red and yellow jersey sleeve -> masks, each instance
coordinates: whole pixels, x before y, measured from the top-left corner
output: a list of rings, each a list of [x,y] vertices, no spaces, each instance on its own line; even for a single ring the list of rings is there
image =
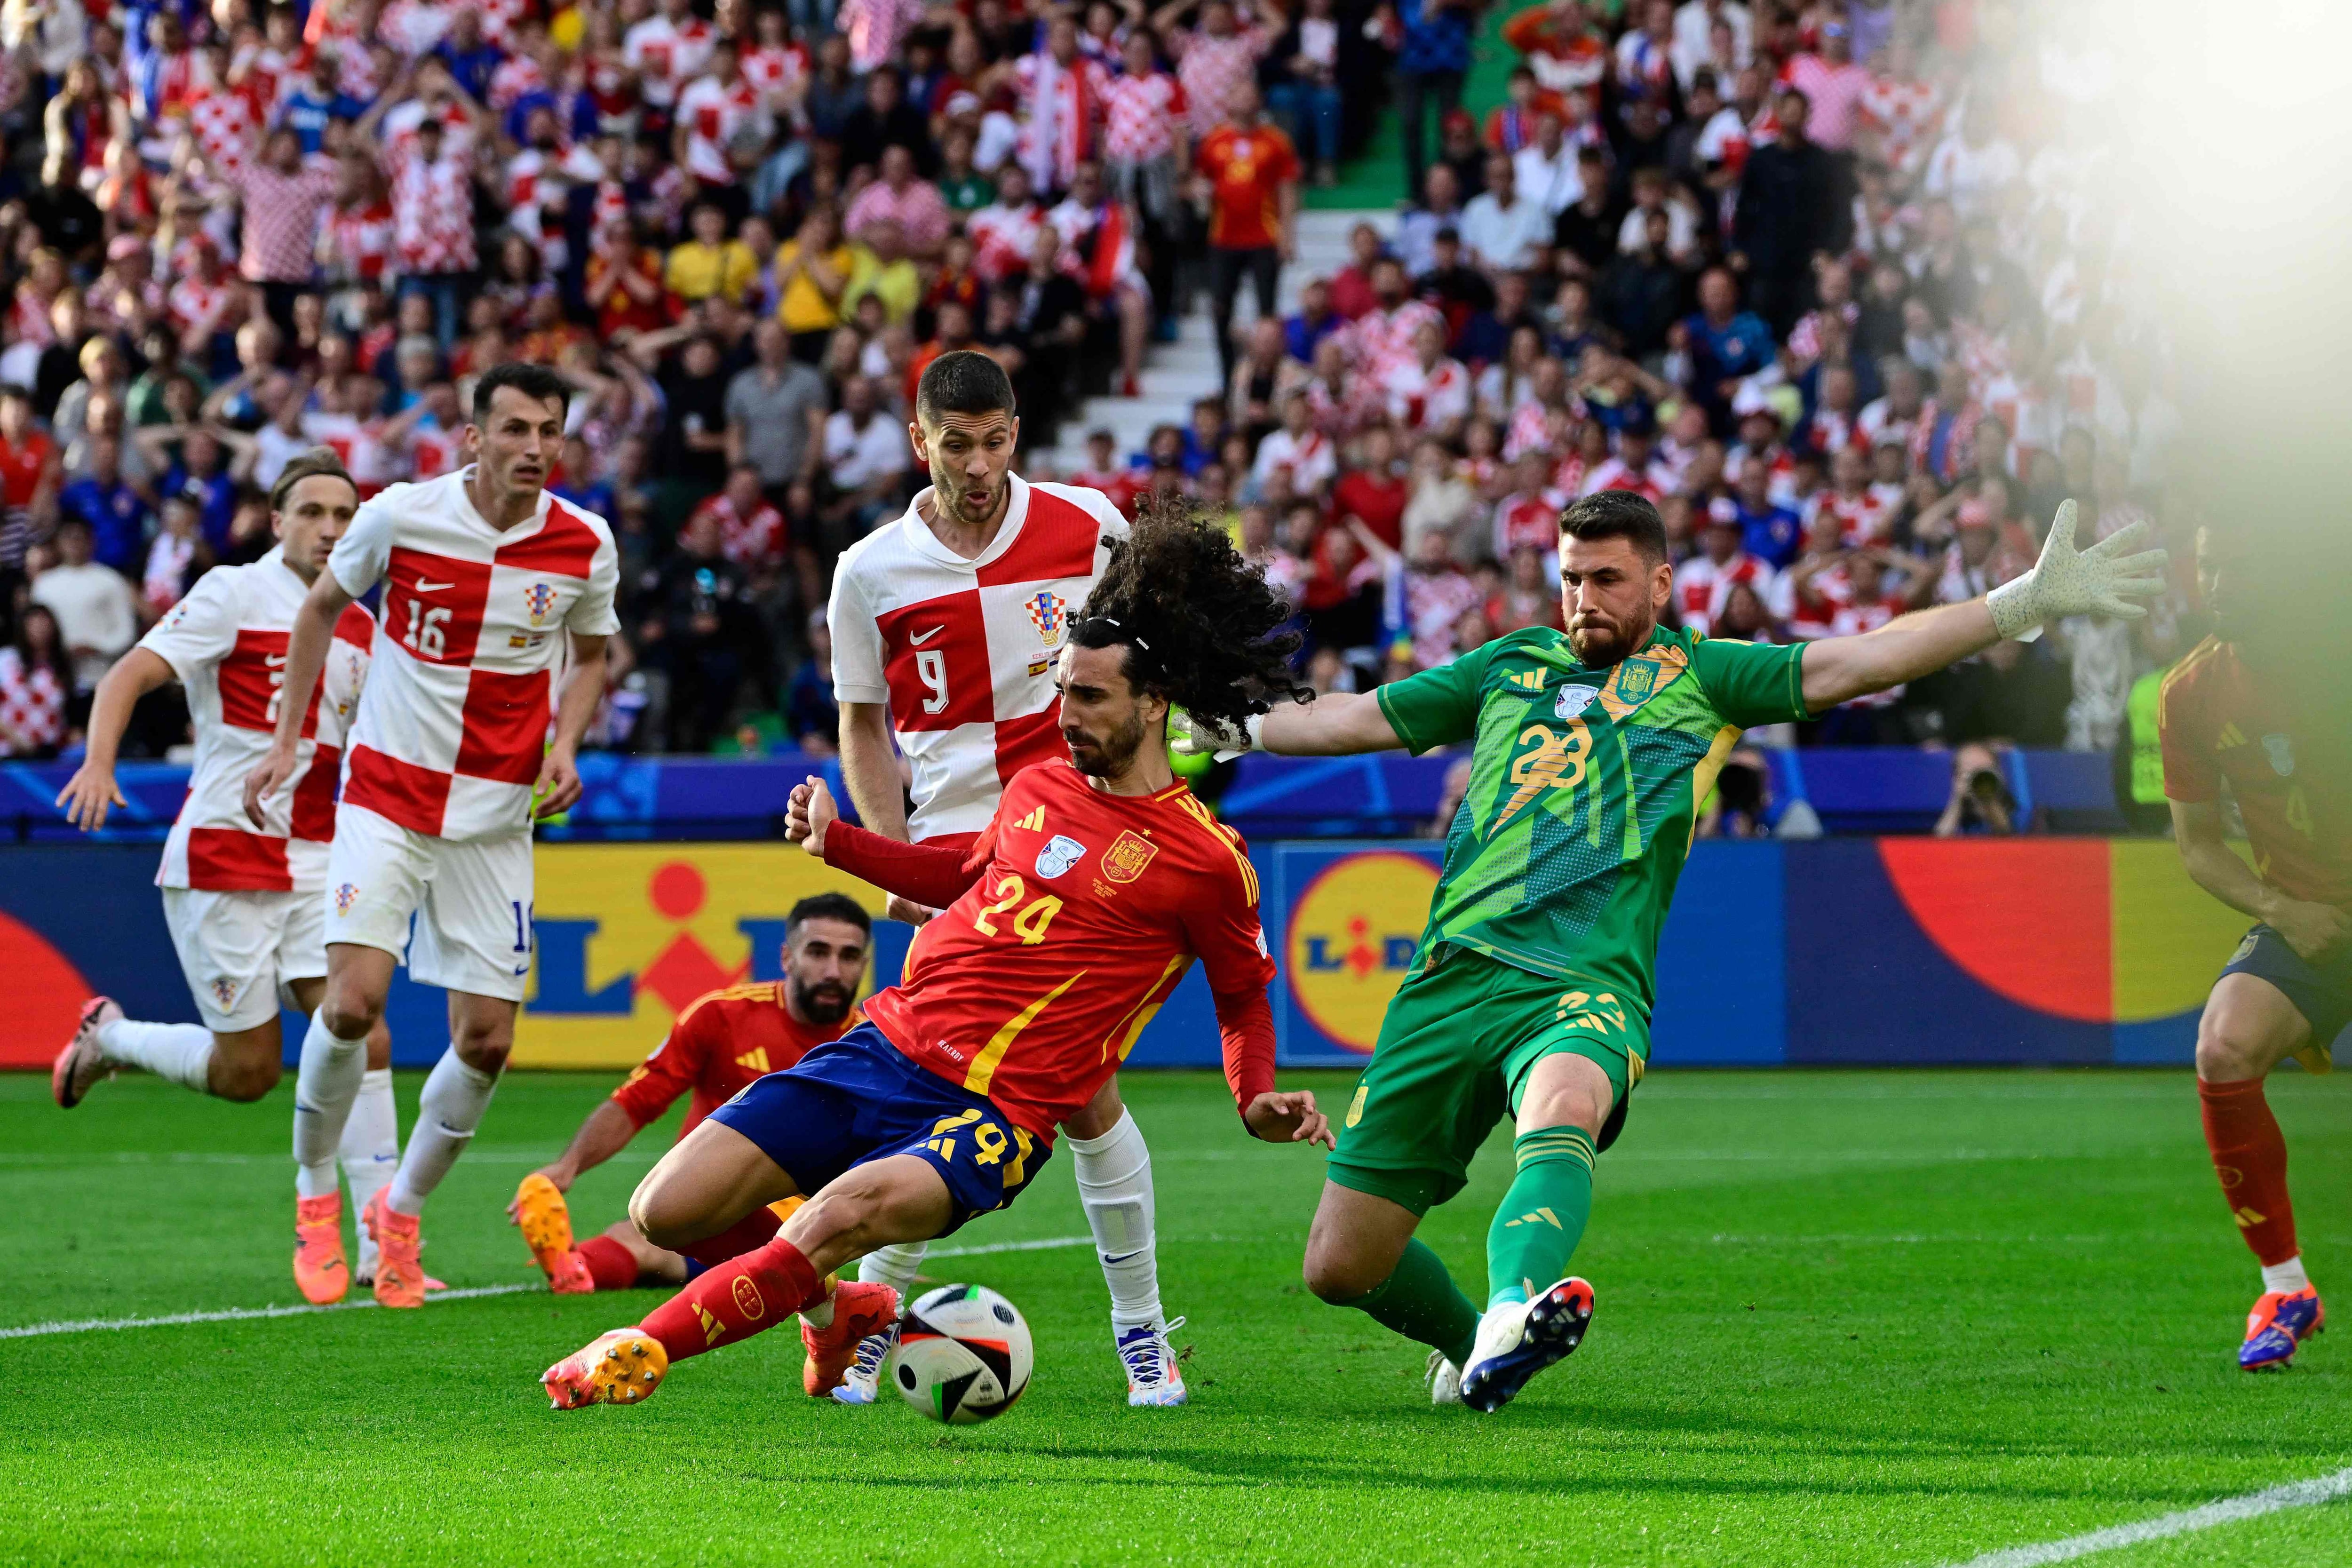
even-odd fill
[[[706,1073],[717,1016],[712,1005],[730,994],[725,990],[709,993],[693,1002],[675,1020],[661,1044],[631,1072],[612,1096],[641,1129],[663,1115],[679,1096],[697,1087]]]
[[[977,883],[922,930],[910,949],[903,983],[869,999],[867,1014],[889,1038],[927,1069],[994,1100],[1017,1125],[1044,1139],[1101,1089],[1198,955],[1208,960],[1214,986],[1260,989],[1271,968],[1256,933],[1255,878],[1237,840],[1216,825],[1181,783],[1151,797],[1113,797],[1095,789],[1065,763],[1024,769],[1005,789],[990,858]]]

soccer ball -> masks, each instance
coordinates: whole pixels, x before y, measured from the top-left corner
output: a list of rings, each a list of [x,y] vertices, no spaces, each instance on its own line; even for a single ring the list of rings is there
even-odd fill
[[[1034,1363],[1031,1337],[1024,1318],[1005,1298],[986,1287],[953,1284],[933,1289],[913,1301],[901,1319],[899,1342],[888,1374],[907,1401],[925,1415],[946,1424],[975,1424],[992,1419],[1011,1407],[1026,1389]]]

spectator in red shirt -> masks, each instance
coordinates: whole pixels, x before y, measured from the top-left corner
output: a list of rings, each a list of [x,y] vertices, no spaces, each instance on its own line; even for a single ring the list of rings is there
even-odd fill
[[[1409,483],[1397,470],[1394,437],[1385,425],[1370,428],[1360,440],[1359,465],[1341,473],[1333,490],[1333,506],[1339,515],[1354,515],[1384,544],[1393,551],[1402,549],[1402,517],[1411,494]]]
[[[1223,378],[1231,381],[1234,353],[1230,330],[1234,305],[1244,275],[1251,277],[1261,318],[1277,317],[1277,287],[1281,265],[1293,255],[1300,167],[1290,141],[1281,131],[1263,121],[1258,89],[1246,79],[1233,88],[1230,118],[1206,135],[1197,156],[1197,166],[1211,187],[1209,236],[1214,327]]]

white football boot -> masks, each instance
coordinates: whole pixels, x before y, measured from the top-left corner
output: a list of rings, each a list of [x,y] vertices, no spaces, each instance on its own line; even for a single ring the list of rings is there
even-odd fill
[[[1594,1305],[1593,1290],[1585,1280],[1570,1276],[1523,1303],[1507,1302],[1489,1310],[1481,1320],[1469,1363],[1464,1368],[1461,1388],[1462,1401],[1472,1408],[1489,1414],[1511,1401],[1532,1376],[1576,1350],[1590,1325]]]
[[[1158,1326],[1143,1326],[1117,1332],[1114,1344],[1129,1376],[1128,1402],[1130,1407],[1183,1405],[1189,1397],[1169,1336],[1187,1321],[1181,1316]]]
[[[852,1405],[866,1405],[877,1402],[879,1383],[888,1359],[898,1344],[899,1320],[893,1319],[884,1329],[859,1341],[854,1359],[841,1384],[829,1392],[834,1402]]]
[[[1431,1350],[1425,1372],[1425,1382],[1428,1386],[1433,1406],[1460,1405],[1463,1402],[1461,1387],[1461,1371],[1442,1351]]]

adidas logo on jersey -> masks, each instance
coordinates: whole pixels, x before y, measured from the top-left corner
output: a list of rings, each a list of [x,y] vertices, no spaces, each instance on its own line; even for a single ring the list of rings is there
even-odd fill
[[[2225,722],[2217,739],[2215,751],[2223,751],[2245,745],[2247,742],[2244,736],[2232,722]]]
[[[764,1075],[772,1071],[765,1047],[759,1047],[747,1054],[735,1058],[737,1065],[749,1070]]]
[[[1045,813],[1044,805],[1040,805],[1030,813],[1017,819],[1014,826],[1019,828],[1031,831],[1042,831],[1045,824]]]
[[[1540,690],[1544,681],[1543,673],[1539,670],[1531,669],[1514,673],[1507,678],[1509,684],[1527,690]]]

